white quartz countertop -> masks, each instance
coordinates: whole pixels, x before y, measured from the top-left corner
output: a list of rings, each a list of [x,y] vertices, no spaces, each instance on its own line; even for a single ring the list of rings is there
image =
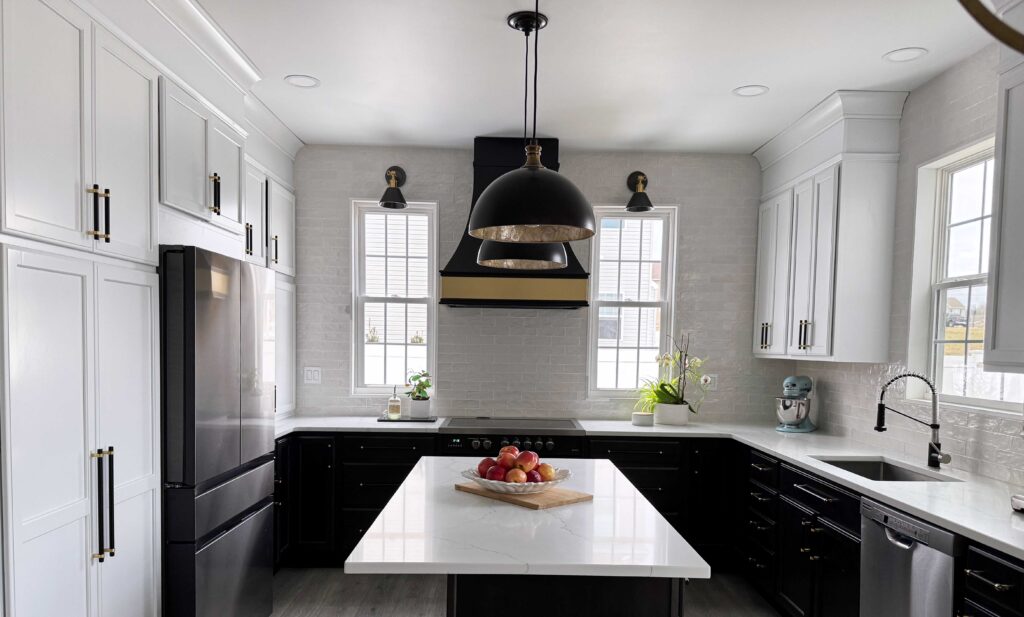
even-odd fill
[[[291,416],[276,422],[275,431],[275,439],[294,432],[383,432],[387,431],[409,433],[436,433],[446,418],[439,418],[432,422],[379,422],[377,417],[357,416]]]
[[[822,433],[796,434],[778,433],[772,426],[748,424],[722,424],[699,422],[684,426],[636,427],[625,421],[579,420],[588,437],[712,437],[731,438],[863,495],[1018,558],[1024,559],[1024,514],[1014,512],[1010,505],[1011,494],[1024,492],[1024,488],[975,474],[943,467],[941,474],[962,480],[958,482],[875,482],[836,467],[812,457],[878,457],[881,451],[861,442]],[[376,422],[375,418],[339,417],[288,418],[278,425],[278,436],[297,430],[331,430],[340,431],[385,430],[436,432],[443,418],[433,426],[410,423],[385,424]],[[922,437],[920,458],[908,460],[904,457],[887,456],[927,471],[926,460],[927,441]],[[289,423],[292,428],[282,429],[283,423]]]
[[[348,573],[585,575],[592,576],[710,578],[710,566],[653,507],[609,460],[585,459],[543,459],[558,468],[571,468],[573,476],[560,486],[593,494],[594,500],[545,510],[534,510],[455,490],[454,483],[467,481],[459,474],[476,463],[475,459],[463,457],[422,457],[347,559],[344,570]]]

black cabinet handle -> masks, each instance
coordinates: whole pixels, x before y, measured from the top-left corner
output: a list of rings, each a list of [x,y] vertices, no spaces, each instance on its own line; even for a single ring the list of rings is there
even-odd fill
[[[210,209],[214,214],[221,215],[221,197],[220,184],[221,178],[215,171],[209,177],[213,184],[213,204]]]
[[[108,468],[108,488],[107,486],[108,506],[109,534],[109,546],[106,551],[110,557],[115,556],[115,506],[114,449],[111,445],[106,452],[109,459]]]
[[[835,498],[824,495],[804,484],[794,484],[793,487],[814,498],[826,504],[832,504],[838,500]]]
[[[92,195],[93,215],[93,223],[92,228],[86,233],[95,240],[100,240],[104,239],[104,234],[101,230],[100,225],[100,221],[99,200],[101,196],[106,196],[108,203],[107,226],[109,230],[109,189],[105,193],[99,189],[99,184],[93,184],[91,187],[86,189],[86,192]]]
[[[91,556],[100,563],[104,562],[106,553],[105,540],[105,525],[104,514],[105,504],[102,499],[104,488],[104,473],[103,458],[105,455],[104,449],[99,449],[91,456],[97,460],[97,529],[98,551]]]
[[[105,220],[104,228],[105,228],[103,236],[105,243],[111,243],[111,214],[110,210],[111,194],[109,189],[104,189],[103,193],[104,201],[104,222]]]
[[[253,234],[253,226],[247,222],[245,225],[245,255],[253,255],[253,246],[252,242]]]
[[[991,580],[984,576],[984,572],[979,570],[965,569],[964,572],[967,577],[975,579],[989,587],[994,591],[1002,593],[1011,590],[1016,586],[1012,584],[1000,583]]]

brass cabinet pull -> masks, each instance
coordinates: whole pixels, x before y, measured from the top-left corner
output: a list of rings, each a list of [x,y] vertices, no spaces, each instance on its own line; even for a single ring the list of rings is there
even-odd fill
[[[273,263],[279,263],[279,236],[275,234],[272,238],[274,245],[274,252]]]
[[[245,247],[245,255],[253,255],[252,240],[252,236],[253,226],[246,222],[245,227],[246,236],[245,239],[246,244]]]
[[[763,503],[771,501],[771,498],[764,496],[761,492],[749,492],[750,497],[759,502]]]
[[[109,188],[101,191],[98,184],[93,184],[91,187],[86,189],[86,192],[92,195],[93,203],[93,228],[85,233],[97,240],[106,240],[109,244],[109,201],[110,193]],[[106,205],[106,222],[107,232],[105,235],[100,228],[100,209],[99,201],[100,197],[104,197]]]
[[[1016,586],[1012,584],[1000,583],[991,580],[984,576],[983,577],[984,572],[979,570],[965,569],[964,572],[967,577],[975,579],[989,587],[994,591],[1002,593],[1011,590]]]
[[[114,467],[114,449],[111,445],[107,450],[108,464],[108,476],[107,497],[109,532],[109,545],[105,551],[109,557],[115,556],[115,497],[114,492],[115,488]]]
[[[836,498],[824,495],[804,484],[794,484],[793,487],[810,496],[824,503],[829,504],[836,502]]]
[[[209,209],[215,213],[213,214],[221,215],[221,192],[220,187],[221,177],[214,171],[208,178],[213,182],[213,205]]]
[[[750,463],[750,467],[759,472],[764,473],[773,471],[774,467],[766,465],[762,465],[757,463]]]

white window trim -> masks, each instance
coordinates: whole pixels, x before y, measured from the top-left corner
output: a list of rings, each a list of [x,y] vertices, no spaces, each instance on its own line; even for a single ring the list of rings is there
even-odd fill
[[[418,299],[365,297],[361,293],[363,288],[362,273],[364,257],[364,231],[361,219],[363,213],[385,213],[376,199],[351,199],[352,251],[351,255],[352,281],[351,357],[350,379],[352,395],[391,395],[393,386],[367,386],[362,384],[363,368],[363,351],[361,326],[363,322],[363,307],[366,301],[379,301],[424,304]],[[427,365],[434,382],[433,396],[437,395],[436,377],[437,355],[437,291],[440,283],[437,264],[439,244],[438,221],[438,202],[409,202],[404,210],[397,213],[425,213],[428,218],[428,232],[430,240],[428,251],[429,292],[425,302],[427,309],[427,338],[428,342]]]
[[[938,321],[944,313],[939,301],[940,293],[944,289],[966,285],[987,284],[988,274],[945,278],[945,260],[948,249],[946,227],[949,214],[949,187],[952,174],[993,157],[994,153],[993,139],[989,138],[926,166],[919,171],[919,193],[927,173],[933,178],[934,188],[925,193],[926,202],[919,195],[918,208],[926,205],[934,211],[932,217],[931,244],[926,247],[930,253],[930,269],[928,273],[929,315],[927,326],[928,351],[926,355],[927,373],[940,390],[937,344]],[[955,407],[965,411],[1019,419],[1023,415],[1020,403],[945,394],[940,391],[937,396],[941,405]],[[913,400],[926,401],[924,390],[916,389],[908,394]],[[917,223],[923,222],[919,215]]]
[[[659,343],[659,354],[669,352],[670,337],[674,337],[675,289],[675,271],[678,237],[677,221],[679,205],[656,205],[653,211],[638,213],[626,212],[623,205],[602,204],[594,206],[598,233],[591,239],[590,260],[589,308],[587,348],[587,369],[588,399],[599,400],[636,398],[636,390],[628,388],[597,388],[595,384],[597,375],[597,331],[599,319],[598,301],[600,248],[600,218],[646,218],[659,217],[663,219],[667,242],[663,242],[663,302],[620,302],[604,301],[602,305],[635,306],[659,306],[663,303],[667,306],[661,316],[661,330],[663,334]]]

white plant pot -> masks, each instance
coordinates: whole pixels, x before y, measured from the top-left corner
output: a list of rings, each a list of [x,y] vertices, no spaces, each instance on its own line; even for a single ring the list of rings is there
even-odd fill
[[[408,417],[417,419],[430,417],[431,403],[430,399],[424,400],[408,399],[409,406]]]
[[[654,423],[661,425],[686,425],[689,421],[690,412],[688,405],[656,404],[654,414]]]
[[[653,426],[654,422],[654,413],[632,412],[632,425],[637,426]]]

